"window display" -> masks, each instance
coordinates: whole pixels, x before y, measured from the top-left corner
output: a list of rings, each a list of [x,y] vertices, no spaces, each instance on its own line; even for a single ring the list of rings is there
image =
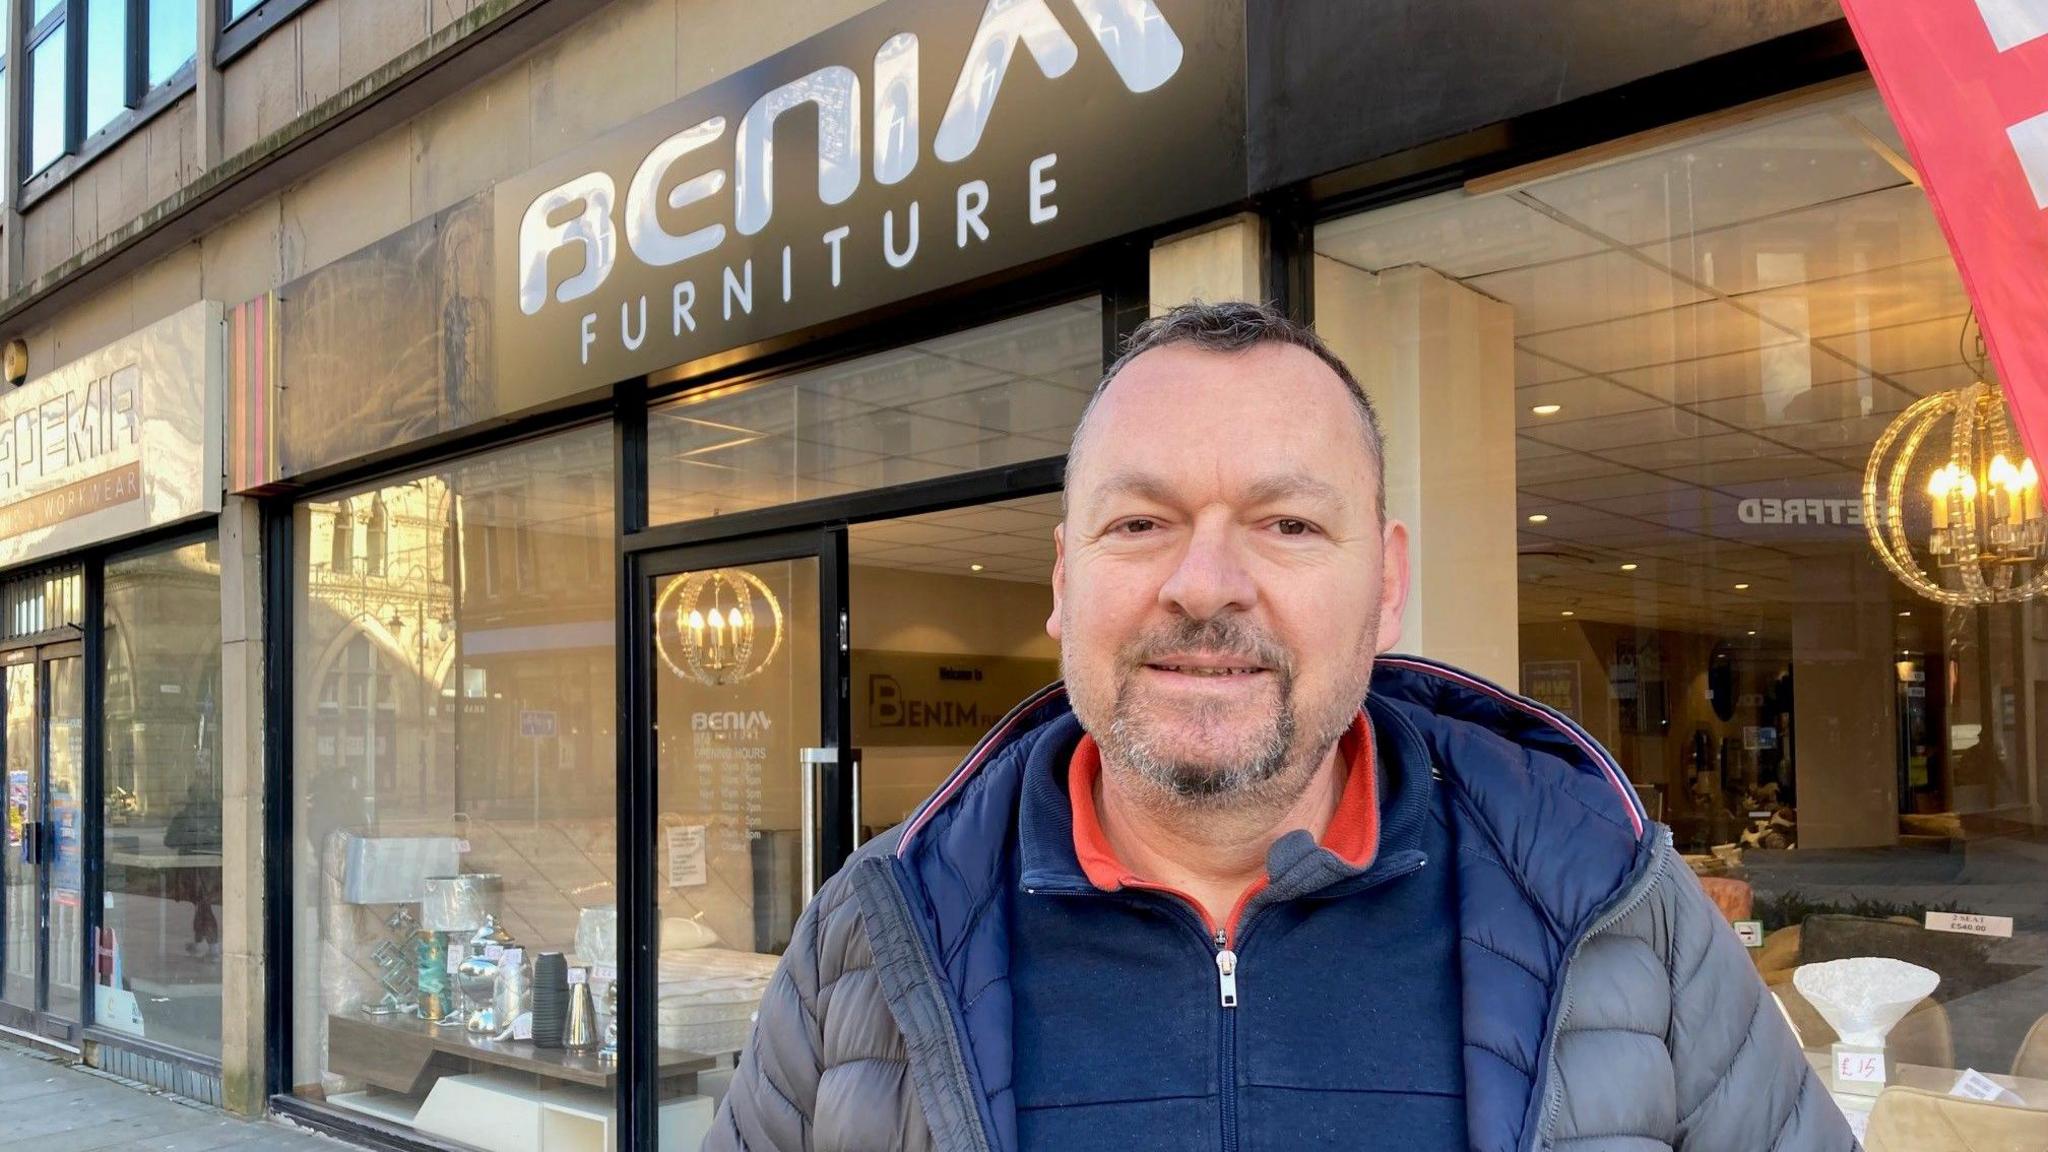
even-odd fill
[[[1514,470],[1495,479],[1478,461],[1448,463],[1465,507],[1482,510],[1516,552],[1518,636],[1505,661],[1526,693],[1578,721],[1612,749],[1740,935],[1806,1049],[1858,1124],[1882,1090],[1949,1089],[1967,1072],[2032,1109],[2048,1109],[2035,1023],[2048,1017],[2048,893],[2038,866],[2048,833],[2048,605],[2025,594],[2042,566],[2037,468],[2010,437],[1954,265],[1876,94],[1866,91],[1482,193],[1462,190],[1323,225],[1316,236],[1318,323],[1334,341],[1368,334],[1386,348],[1462,347],[1436,382],[1513,415]],[[1938,423],[1903,463],[1896,437]],[[1956,412],[1976,424],[1952,436]]]
[[[615,904],[615,566],[611,432],[596,426],[514,446],[427,473],[304,504],[297,513],[294,675],[295,1090],[301,1095],[407,1125],[436,1140],[490,1150],[608,1148],[617,1066],[601,1052],[613,957],[603,925]],[[693,1057],[663,1071],[680,1079],[709,1062]]]
[[[109,560],[105,567],[105,663],[104,906],[94,1020],[102,1027],[194,1053],[218,1056],[221,1031],[221,974],[222,826],[220,565],[213,540]]]

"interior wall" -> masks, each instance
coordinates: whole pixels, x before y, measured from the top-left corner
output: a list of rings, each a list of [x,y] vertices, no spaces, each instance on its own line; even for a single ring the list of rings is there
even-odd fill
[[[1052,604],[1050,585],[962,575],[958,577],[855,564],[849,572],[850,633],[855,683],[861,682],[861,653],[879,651],[994,656],[1057,660],[1058,646],[1043,629]],[[967,747],[951,746],[873,747],[862,750],[862,820],[877,831],[895,825],[929,794],[967,751]]]

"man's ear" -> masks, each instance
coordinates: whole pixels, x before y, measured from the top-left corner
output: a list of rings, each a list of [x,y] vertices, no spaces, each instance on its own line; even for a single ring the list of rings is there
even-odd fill
[[[1055,562],[1052,574],[1053,605],[1045,626],[1048,635],[1058,642],[1062,637],[1061,621],[1064,596],[1064,521],[1052,529],[1055,546]]]
[[[1383,529],[1380,615],[1378,637],[1378,653],[1391,651],[1401,640],[1403,618],[1410,585],[1408,534],[1404,522],[1389,519]]]

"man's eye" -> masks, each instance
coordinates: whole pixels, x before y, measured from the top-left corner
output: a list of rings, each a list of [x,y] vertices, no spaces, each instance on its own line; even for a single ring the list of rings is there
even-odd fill
[[[1281,534],[1291,536],[1298,536],[1310,534],[1315,530],[1308,522],[1297,519],[1282,519],[1275,522],[1274,526]]]
[[[1143,518],[1136,518],[1122,522],[1115,527],[1116,534],[1133,535],[1149,532],[1157,527],[1157,522]]]

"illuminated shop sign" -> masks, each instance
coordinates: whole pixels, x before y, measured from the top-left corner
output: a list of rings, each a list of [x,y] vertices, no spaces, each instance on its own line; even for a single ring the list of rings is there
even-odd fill
[[[1084,246],[1136,228],[1241,200],[1244,191],[1242,41],[1237,6],[1170,0],[896,0],[644,118],[494,190],[495,332],[500,385],[518,396],[559,395],[563,379],[597,383],[638,375]]]

